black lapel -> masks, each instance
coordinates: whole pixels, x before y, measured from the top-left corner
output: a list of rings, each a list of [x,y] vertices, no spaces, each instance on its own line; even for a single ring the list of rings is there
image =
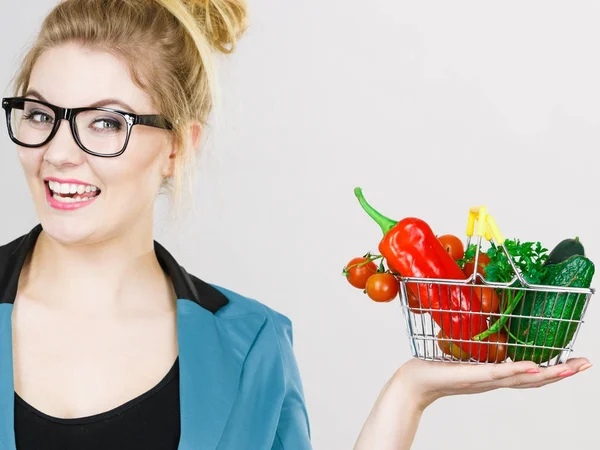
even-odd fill
[[[33,248],[42,229],[41,225],[37,224],[29,233],[14,240],[5,245],[0,247],[0,303],[14,303],[17,291],[19,277],[23,266],[28,255]]]

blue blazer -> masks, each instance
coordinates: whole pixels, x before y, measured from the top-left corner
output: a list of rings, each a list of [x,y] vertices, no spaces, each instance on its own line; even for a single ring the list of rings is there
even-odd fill
[[[155,252],[162,267],[172,280],[177,297],[178,342],[180,373],[180,411],[181,435],[178,450],[311,450],[309,423],[302,384],[292,345],[292,327],[289,319],[260,303],[223,288],[206,283],[190,274],[159,244],[154,242]],[[13,361],[12,356],[12,327],[11,318],[20,272],[42,229],[40,224],[28,233],[0,248],[0,450],[15,450]]]

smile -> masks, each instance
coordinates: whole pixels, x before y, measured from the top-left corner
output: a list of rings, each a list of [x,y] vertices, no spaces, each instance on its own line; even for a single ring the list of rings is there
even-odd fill
[[[47,200],[51,207],[63,210],[71,210],[86,206],[91,203],[100,195],[101,191],[98,187],[89,184],[73,183],[63,183],[56,181],[50,180],[45,182],[46,188]]]

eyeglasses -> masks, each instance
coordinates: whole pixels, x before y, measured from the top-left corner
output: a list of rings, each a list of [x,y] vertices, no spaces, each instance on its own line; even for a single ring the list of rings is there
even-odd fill
[[[58,131],[62,120],[68,121],[75,141],[82,150],[90,155],[102,157],[115,157],[121,155],[127,148],[133,126],[142,125],[169,130],[173,129],[171,123],[161,115],[139,115],[107,108],[75,108],[71,109],[63,108],[42,101],[21,97],[2,99],[2,107],[5,109],[9,135],[12,141],[21,147],[34,148],[43,147],[51,141]]]

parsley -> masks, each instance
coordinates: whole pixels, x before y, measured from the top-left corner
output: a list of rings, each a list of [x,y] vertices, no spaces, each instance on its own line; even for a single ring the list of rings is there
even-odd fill
[[[548,256],[548,250],[542,246],[540,242],[521,242],[517,239],[514,240],[508,239],[504,243],[506,249],[511,256],[517,268],[521,273],[527,282],[533,284],[540,284],[547,273],[544,263]],[[509,262],[504,249],[492,242],[486,254],[490,257],[490,261],[486,267],[486,280],[494,282],[508,282],[512,280],[515,275],[514,270]]]
[[[466,250],[464,255],[463,258],[456,260],[457,263],[461,269],[463,269],[465,264],[470,261],[474,259],[476,251],[477,246],[474,244],[470,244]]]
[[[506,239],[504,244],[516,267],[528,284],[541,284],[546,274],[546,268],[544,264],[548,256],[548,250],[542,246],[540,242],[521,242],[517,239]],[[516,276],[515,272],[503,248],[490,241],[490,247],[486,253],[490,260],[485,269],[486,279],[491,282],[509,283]],[[502,307],[502,313],[499,319],[491,325],[489,329],[472,338],[476,341],[480,341],[503,328],[510,332],[506,326],[510,315],[524,296],[525,291],[521,290],[515,291],[509,290],[506,294],[507,300],[506,305]],[[520,287],[520,283],[516,281],[513,287]],[[519,344],[523,342],[511,335]]]
[[[544,263],[548,256],[547,249],[542,246],[540,242],[522,242],[517,239],[506,239],[504,244],[508,252],[511,256],[517,268],[521,273],[527,282],[534,284],[540,284],[546,273],[546,269]],[[509,261],[503,248],[492,241],[487,251],[480,250],[480,254],[485,254],[491,259],[485,268],[485,279],[491,282],[509,282],[514,278],[515,273]],[[477,244],[470,244],[466,250],[464,257],[456,261],[459,266],[462,269],[466,263],[474,259],[477,247]]]

